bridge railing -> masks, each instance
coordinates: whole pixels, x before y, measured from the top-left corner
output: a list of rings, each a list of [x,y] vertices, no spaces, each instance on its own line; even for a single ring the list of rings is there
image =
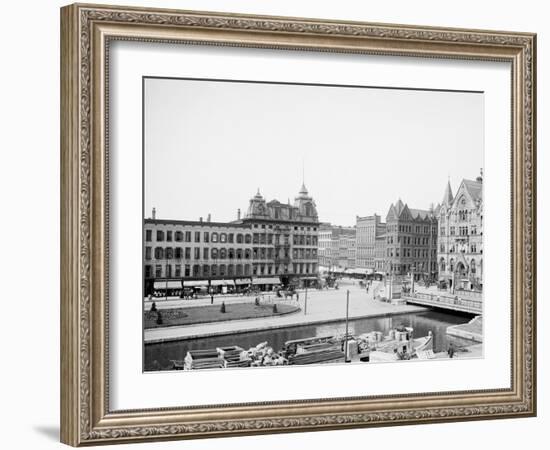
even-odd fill
[[[422,293],[416,292],[406,296],[406,299],[427,305],[475,313],[482,313],[483,309],[483,302],[480,300],[467,299],[456,296],[444,295],[433,293]]]

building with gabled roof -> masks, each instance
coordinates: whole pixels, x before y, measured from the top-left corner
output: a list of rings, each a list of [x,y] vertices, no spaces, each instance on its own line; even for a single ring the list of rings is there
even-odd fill
[[[439,281],[453,291],[457,289],[472,290],[482,290],[483,284],[483,179],[482,174],[475,180],[463,179],[454,197],[449,182],[446,189],[443,200],[438,212],[438,259]]]
[[[384,272],[396,275],[413,275],[415,280],[435,278],[437,273],[436,255],[437,233],[437,219],[433,209],[424,210],[411,208],[399,198],[396,203],[391,205],[386,216],[385,251]],[[378,259],[378,267],[382,265]]]

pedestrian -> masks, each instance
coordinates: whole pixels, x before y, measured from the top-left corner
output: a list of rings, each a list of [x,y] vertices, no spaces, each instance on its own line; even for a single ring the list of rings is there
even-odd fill
[[[452,359],[455,353],[455,349],[453,343],[450,343],[448,349],[448,353],[447,351],[449,358],[451,358]]]

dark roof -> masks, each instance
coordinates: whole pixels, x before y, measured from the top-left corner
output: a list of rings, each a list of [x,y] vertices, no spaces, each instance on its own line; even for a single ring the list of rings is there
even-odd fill
[[[471,197],[473,201],[481,200],[482,198],[482,182],[478,181],[464,179],[463,181],[465,188],[468,192]]]

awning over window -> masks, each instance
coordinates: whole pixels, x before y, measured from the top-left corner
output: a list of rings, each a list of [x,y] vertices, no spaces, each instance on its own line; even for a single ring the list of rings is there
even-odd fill
[[[182,288],[182,284],[180,280],[170,280],[166,281],[155,281],[154,284],[154,289],[180,289]]]
[[[300,277],[301,280],[315,280],[319,279],[315,276],[308,276],[304,277]]]
[[[187,287],[207,287],[208,285],[208,280],[191,280],[189,281],[184,281],[184,286]]]
[[[212,286],[234,286],[235,284],[236,283],[232,280],[212,280],[211,283]]]
[[[270,278],[254,278],[253,281],[253,285],[273,284],[281,284],[280,278],[278,277],[274,277]]]
[[[249,282],[251,282],[249,278],[245,278],[243,279],[236,279],[235,282],[236,285],[246,285],[251,283]]]

